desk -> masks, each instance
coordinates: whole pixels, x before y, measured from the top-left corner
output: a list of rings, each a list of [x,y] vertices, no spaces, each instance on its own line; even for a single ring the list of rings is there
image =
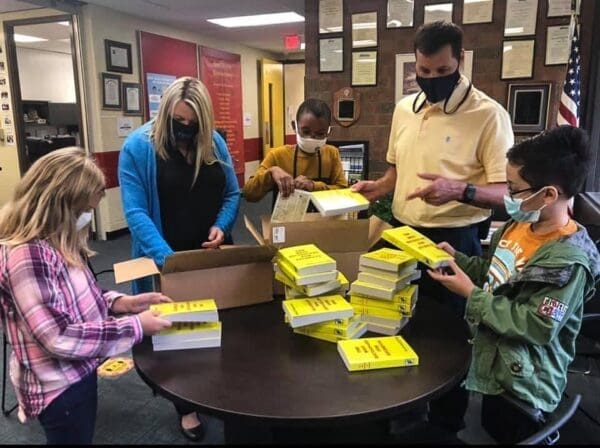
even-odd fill
[[[401,333],[420,356],[420,366],[353,372],[348,372],[334,344],[294,333],[284,322],[284,315],[280,301],[240,308],[219,311],[222,324],[222,344],[221,348],[153,352],[150,337],[132,349],[138,375],[155,391],[171,400],[180,400],[196,406],[200,412],[220,417],[225,421],[226,441],[232,440],[228,435],[228,427],[243,425],[294,426],[308,427],[321,425],[358,424],[393,417],[413,406],[431,400],[457,384],[467,371],[471,354],[466,324],[436,302],[420,298],[415,315]]]

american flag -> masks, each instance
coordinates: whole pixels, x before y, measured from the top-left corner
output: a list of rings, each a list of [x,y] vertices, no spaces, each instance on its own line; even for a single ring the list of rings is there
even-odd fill
[[[579,126],[580,99],[581,93],[580,88],[581,84],[580,63],[580,44],[576,22],[573,15],[572,22],[574,30],[571,42],[571,48],[568,63],[565,83],[564,83],[561,95],[557,120],[557,125],[570,125],[575,127]]]

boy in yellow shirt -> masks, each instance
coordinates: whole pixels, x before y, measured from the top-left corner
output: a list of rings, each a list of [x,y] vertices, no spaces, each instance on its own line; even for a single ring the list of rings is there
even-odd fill
[[[310,191],[343,188],[348,186],[341,162],[338,148],[325,144],[331,128],[331,110],[325,102],[317,99],[307,99],[299,106],[296,117],[296,121],[291,123],[296,133],[297,145],[285,145],[271,150],[261,163],[255,175],[248,180],[243,189],[243,195],[249,202],[256,202],[260,200],[270,191],[280,191],[284,197],[289,196],[295,188]]]

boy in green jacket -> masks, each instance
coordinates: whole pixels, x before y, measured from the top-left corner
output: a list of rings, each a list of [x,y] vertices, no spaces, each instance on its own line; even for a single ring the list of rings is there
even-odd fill
[[[498,394],[506,393],[545,413],[550,413],[558,406],[567,381],[567,368],[575,354],[575,341],[581,326],[584,298],[593,290],[595,281],[600,274],[600,255],[585,229],[569,217],[569,200],[583,188],[590,157],[588,138],[583,130],[567,126],[560,126],[515,145],[508,151],[506,209],[511,218],[492,238],[488,259],[469,257],[455,250],[446,242],[438,245],[456,258],[450,265],[453,272],[429,271],[430,276],[467,300],[465,316],[474,333],[472,363],[465,382],[466,389],[482,393],[482,423],[485,428],[495,428],[493,436],[503,443],[514,443],[536,431],[536,425],[519,416]]]

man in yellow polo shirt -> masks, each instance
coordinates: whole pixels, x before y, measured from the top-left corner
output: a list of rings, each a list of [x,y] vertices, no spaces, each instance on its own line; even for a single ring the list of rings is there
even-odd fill
[[[421,26],[417,31],[414,46],[415,50],[417,82],[422,91],[402,99],[397,105],[394,112],[386,160],[390,165],[383,177],[375,181],[362,181],[351,187],[373,201],[394,190],[392,209],[394,219],[393,225],[410,225],[436,242],[447,241],[458,245],[467,255],[481,255],[479,225],[491,214],[490,207],[503,207],[503,196],[506,191],[506,153],[514,141],[509,115],[502,106],[472,85],[468,78],[460,74],[459,66],[464,53],[462,46],[462,31],[456,24],[445,22],[433,22]],[[447,405],[438,406],[440,400],[430,403],[429,421],[455,432],[463,427],[462,417],[468,403],[468,396],[462,388],[444,397]],[[452,307],[451,311],[463,317],[466,301],[461,297],[443,290],[424,275],[419,284],[422,298],[437,300]]]

